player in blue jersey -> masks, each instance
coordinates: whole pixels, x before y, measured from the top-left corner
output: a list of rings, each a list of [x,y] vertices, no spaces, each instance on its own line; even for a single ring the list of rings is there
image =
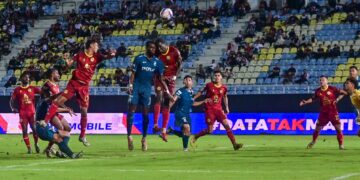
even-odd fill
[[[181,128],[181,131],[174,130],[169,127],[168,132],[168,133],[172,133],[182,138],[184,151],[188,151],[188,146],[189,138],[191,134],[190,125],[191,127],[190,111],[191,113],[192,106],[199,106],[209,100],[210,99],[206,99],[202,101],[196,102],[194,102],[193,97],[193,92],[192,87],[193,83],[192,78],[190,75],[188,75],[184,77],[184,87],[183,87],[179,89],[175,92],[174,96],[170,96],[171,102],[170,106],[174,105],[174,103],[178,103],[176,104],[175,115],[175,124],[176,126]]]
[[[51,104],[51,100],[50,102],[49,99],[42,99],[40,103],[38,105],[36,109],[36,131],[41,139],[45,141],[52,142],[58,145],[61,152],[66,154],[67,157],[74,159],[80,158],[82,156],[82,152],[77,153],[73,153],[71,149],[69,148],[68,143],[70,139],[70,134],[68,131],[62,130],[53,130],[53,128],[47,123],[44,120],[48,110]],[[71,109],[59,108],[58,107],[57,112],[68,112],[71,114],[73,113]],[[54,122],[67,121],[64,119],[60,120],[58,116],[54,116],[52,120],[50,121]]]
[[[143,136],[141,141],[142,145],[142,150],[145,151],[147,150],[147,146],[146,139],[149,122],[148,112],[151,104],[151,89],[153,81],[154,76],[158,76],[164,88],[166,93],[169,94],[169,91],[164,79],[163,75],[164,67],[163,63],[155,56],[156,52],[156,44],[152,41],[148,41],[146,44],[146,53],[135,57],[132,67],[132,71],[129,82],[129,108],[127,116],[127,124],[128,146],[129,151],[134,149],[133,142],[131,135],[134,116],[135,111],[138,105],[142,106],[143,123],[142,126],[142,134]]]

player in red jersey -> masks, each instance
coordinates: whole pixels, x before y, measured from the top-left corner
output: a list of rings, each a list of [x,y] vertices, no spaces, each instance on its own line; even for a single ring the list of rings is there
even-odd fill
[[[211,134],[213,131],[213,126],[216,121],[220,122],[226,130],[228,136],[233,146],[234,150],[238,150],[238,149],[242,148],[243,144],[236,143],[235,137],[228,123],[227,115],[230,111],[229,110],[227,92],[227,87],[222,84],[222,75],[220,71],[214,71],[214,82],[207,83],[205,87],[199,92],[194,96],[194,101],[203,94],[205,94],[206,98],[212,100],[205,103],[205,116],[206,120],[207,128],[203,130],[191,138],[191,144],[193,147],[197,139],[207,134]],[[222,106],[222,102],[224,102],[225,108],[225,113]]]
[[[182,58],[180,52],[176,47],[172,46],[168,46],[163,39],[157,39],[156,43],[159,53],[159,59],[163,62],[165,66],[165,70],[163,74],[165,78],[165,82],[169,90],[170,94],[174,94],[175,92],[176,78],[180,71],[180,67],[182,62]],[[156,76],[154,84],[156,95],[154,107],[154,126],[153,130],[155,133],[160,131],[160,128],[158,126],[158,121],[161,108],[162,110],[162,127],[160,137],[167,143],[167,136],[166,131],[170,116],[170,100],[169,96],[165,95],[164,92],[165,89],[158,78]]]
[[[90,145],[85,136],[85,132],[87,127],[87,112],[89,105],[89,90],[90,82],[96,70],[96,66],[104,60],[109,59],[115,56],[116,51],[112,50],[107,54],[102,54],[98,52],[99,48],[99,43],[95,39],[91,39],[86,42],[85,46],[85,50],[78,53],[71,60],[70,58],[66,59],[67,65],[69,68],[75,61],[77,64],[76,69],[73,71],[71,80],[68,83],[66,88],[62,94],[54,100],[52,104],[49,109],[48,113],[45,118],[45,121],[48,122],[53,118],[56,113],[58,107],[68,108],[64,104],[67,100],[71,99],[76,94],[76,100],[80,107],[81,115],[81,123],[80,121],[81,128],[81,132],[79,137],[79,141],[83,143],[86,147]]]
[[[48,79],[43,86],[41,90],[42,91],[41,96],[41,101],[45,101],[47,103],[51,104],[52,100],[59,96],[60,95],[60,91],[59,86],[57,83],[60,81],[60,77],[59,73],[57,69],[51,68],[45,74]],[[52,125],[58,129],[58,130],[70,132],[71,128],[69,124],[64,118],[63,116],[57,113],[50,121],[51,125]],[[55,142],[50,141],[46,149],[45,150],[46,155],[51,158],[51,148],[54,143]],[[73,112],[71,109],[70,109],[68,109],[69,112],[72,116]]]
[[[21,84],[20,86],[16,87],[11,97],[10,102],[10,106],[12,110],[12,112],[16,113],[19,112],[20,122],[21,127],[22,129],[23,139],[27,147],[28,151],[29,154],[33,153],[32,152],[30,143],[28,135],[28,125],[29,123],[31,129],[32,129],[36,152],[39,153],[40,149],[38,143],[38,136],[35,130],[35,96],[36,94],[40,94],[41,90],[39,88],[32,86],[29,85],[30,79],[30,75],[26,72],[20,76]],[[18,108],[17,110],[16,105],[16,103]]]
[[[322,128],[330,122],[335,127],[337,134],[337,138],[339,145],[339,149],[342,150],[344,149],[343,142],[343,137],[339,115],[337,110],[336,103],[342,99],[344,92],[334,87],[328,85],[328,79],[324,76],[320,76],[320,88],[316,89],[315,93],[312,98],[307,99],[300,102],[300,107],[305,105],[310,104],[316,100],[320,100],[320,111],[315,130],[313,133],[313,137],[312,142],[309,143],[307,147],[309,149],[314,146]]]

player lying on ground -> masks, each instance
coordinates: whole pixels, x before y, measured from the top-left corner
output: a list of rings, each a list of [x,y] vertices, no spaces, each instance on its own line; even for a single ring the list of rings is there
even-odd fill
[[[55,99],[59,94],[60,96],[60,91],[58,83],[60,79],[60,76],[58,70],[54,68],[50,68],[45,74],[46,78],[49,78],[43,86],[41,91],[41,95],[40,104],[45,102],[50,106],[54,98]],[[50,121],[51,125],[55,127],[58,130],[70,132],[71,128],[69,124],[64,118],[63,116],[58,113],[54,115],[58,118],[52,118]],[[54,143],[55,142],[50,141],[46,149],[45,150],[46,155],[51,158],[51,148]],[[38,112],[38,114],[41,113],[47,113],[46,109],[44,109],[44,112]],[[39,118],[42,119],[44,118]]]
[[[10,105],[12,112],[16,113],[19,112],[19,117],[20,121],[19,122],[21,126],[22,130],[23,139],[26,145],[28,150],[27,153],[30,154],[32,153],[30,142],[28,135],[28,126],[29,124],[31,129],[32,129],[36,152],[38,153],[40,152],[40,148],[38,144],[38,136],[35,130],[35,95],[40,93],[41,90],[39,88],[32,86],[29,85],[30,81],[30,75],[26,72],[24,72],[20,77],[21,85],[15,88],[10,100]],[[19,109],[16,108],[16,104],[17,106]]]
[[[216,121],[220,122],[226,130],[228,136],[233,146],[234,150],[238,150],[238,149],[242,148],[243,144],[237,144],[234,135],[228,123],[228,119],[226,114],[230,113],[229,112],[228,99],[227,94],[227,90],[226,86],[222,84],[222,75],[220,71],[214,71],[214,77],[213,82],[207,83],[205,87],[199,92],[194,96],[194,101],[203,94],[205,94],[205,97],[210,99],[211,101],[205,103],[205,116],[207,127],[197,134],[193,136],[190,143],[193,147],[196,141],[201,137],[207,134],[211,134],[213,131],[213,126]],[[224,102],[225,108],[225,113],[222,107],[222,102]]]
[[[357,79],[353,78],[348,78],[345,83],[344,85],[344,89],[350,97],[351,101],[353,105],[356,109],[357,113],[356,122],[359,126],[360,124],[360,90],[358,90],[358,83]],[[360,137],[360,129],[358,132],[358,136]]]
[[[176,126],[181,128],[181,131],[173,130],[173,129],[169,127],[168,132],[168,133],[172,133],[182,138],[184,151],[188,151],[188,144],[189,138],[191,134],[191,121],[190,114],[192,106],[199,106],[208,101],[210,100],[208,99],[194,103],[193,96],[192,84],[193,85],[192,77],[188,75],[184,77],[184,87],[178,89],[174,95],[175,96],[169,96],[171,99],[170,109],[176,102],[175,117],[175,124]]]
[[[169,94],[168,88],[164,81],[163,71],[164,67],[163,63],[155,56],[156,48],[155,42],[149,40],[146,44],[146,53],[138,56],[134,59],[131,76],[129,82],[129,109],[127,115],[127,124],[128,146],[129,151],[134,149],[132,136],[131,135],[133,123],[134,115],[138,104],[142,107],[143,122],[142,127],[142,136],[143,136],[141,141],[142,145],[142,150],[145,151],[147,150],[147,144],[146,139],[149,122],[148,112],[151,104],[151,89],[154,76],[159,76],[166,93]]]
[[[71,80],[68,83],[66,88],[62,94],[54,100],[52,104],[49,109],[48,115],[45,117],[45,121],[49,122],[56,113],[58,107],[67,107],[63,104],[74,96],[76,96],[77,103],[79,104],[81,113],[81,118],[80,122],[81,128],[81,132],[79,137],[79,141],[83,143],[86,147],[90,145],[85,136],[85,132],[87,127],[87,113],[89,105],[89,92],[90,82],[96,70],[96,66],[104,60],[109,59],[115,56],[116,52],[112,50],[106,54],[102,54],[98,52],[99,48],[99,44],[97,40],[93,39],[89,39],[85,44],[85,50],[81,51],[77,54],[71,59],[66,56],[67,67],[71,67],[74,62],[76,62],[76,69],[73,71]]]
[[[157,49],[159,52],[159,58],[163,63],[165,67],[164,74],[164,80],[168,88],[171,95],[175,93],[176,85],[176,78],[179,73],[181,69],[182,58],[179,51],[176,47],[167,45],[163,39],[157,39],[156,43]],[[158,121],[161,108],[162,110],[162,131],[160,137],[167,143],[166,129],[170,118],[170,100],[168,96],[164,92],[165,88],[163,88],[160,80],[156,76],[154,82],[154,87],[156,94],[154,108],[154,125],[153,132],[156,133],[160,131],[160,129],[158,126]]]
[[[306,100],[302,100],[299,105],[302,106],[313,103],[316,99],[320,101],[320,111],[316,125],[315,130],[313,133],[313,137],[312,141],[307,145],[308,150],[314,146],[319,135],[324,126],[330,122],[334,126],[336,130],[339,147],[340,151],[344,149],[343,140],[343,136],[341,128],[341,125],[338,112],[336,105],[342,98],[345,93],[335,87],[328,85],[328,80],[326,76],[320,76],[320,87],[315,90],[315,94],[310,98]]]
[[[73,153],[71,149],[69,148],[68,143],[70,139],[70,133],[66,131],[59,130],[55,132],[52,129],[44,120],[38,119],[37,118],[36,126],[36,130],[41,140],[52,142],[58,145],[61,152],[65,154],[68,157],[74,159],[80,158],[82,156],[82,152],[77,153]],[[58,108],[58,112],[66,112],[66,110],[61,109],[63,108]],[[55,121],[60,121],[56,115],[55,118],[54,116]]]

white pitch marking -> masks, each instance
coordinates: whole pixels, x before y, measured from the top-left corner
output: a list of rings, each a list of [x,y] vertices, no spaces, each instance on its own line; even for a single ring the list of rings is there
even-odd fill
[[[2,166],[0,166],[0,169],[9,169],[13,168],[26,167],[32,166],[45,165],[55,164],[66,163],[77,161],[80,161],[78,160],[65,160],[61,161],[50,161],[35,163],[28,164],[18,165]]]
[[[348,173],[350,174],[345,174],[345,175],[333,178],[330,180],[341,180],[349,178],[349,177],[358,176],[360,175],[360,173]]]

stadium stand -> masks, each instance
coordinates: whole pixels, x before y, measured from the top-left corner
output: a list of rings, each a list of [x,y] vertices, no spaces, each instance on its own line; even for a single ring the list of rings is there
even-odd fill
[[[117,49],[118,53],[116,57],[101,64],[92,82],[91,95],[104,95],[125,94],[128,77],[128,68],[134,57],[144,51],[144,44],[145,40],[161,37],[172,44],[178,46],[185,60],[183,66],[183,74],[191,72],[197,77],[198,85],[195,90],[200,88],[203,84],[210,81],[211,72],[216,69],[223,70],[230,94],[255,94],[310,93],[317,85],[317,78],[322,75],[328,75],[330,82],[340,87],[344,79],[348,74],[348,66],[360,64],[359,16],[358,3],[337,4],[334,8],[323,1],[312,2],[297,11],[287,6],[279,10],[276,5],[272,4],[267,5],[266,1],[261,1],[258,11],[249,13],[250,7],[247,1],[237,1],[233,4],[217,1],[216,5],[205,10],[200,10],[197,6],[197,0],[182,1],[178,0],[172,7],[174,11],[176,24],[175,28],[163,27],[157,23],[160,9],[165,4],[161,1],[156,1],[151,4],[141,4],[137,1],[105,0],[101,1],[86,0],[80,6],[79,10],[70,12],[50,28],[39,41],[32,44],[9,63],[7,75],[1,78],[0,86],[8,85],[0,90],[0,94],[7,95],[12,91],[12,87],[21,73],[26,70],[32,72],[33,85],[42,85],[41,73],[47,68],[54,66],[60,69],[64,66],[63,54],[68,53],[73,54],[82,49],[83,43],[87,37],[96,36],[102,39],[102,50]],[[222,55],[208,67],[206,66],[195,67],[195,61],[204,54],[207,47],[215,42],[214,38],[219,38],[224,30],[232,27],[238,20],[248,19],[247,28],[240,30],[234,41],[230,42]],[[71,70],[62,74],[60,85],[64,87],[71,76]],[[52,9],[54,5],[50,4],[41,9]]]

